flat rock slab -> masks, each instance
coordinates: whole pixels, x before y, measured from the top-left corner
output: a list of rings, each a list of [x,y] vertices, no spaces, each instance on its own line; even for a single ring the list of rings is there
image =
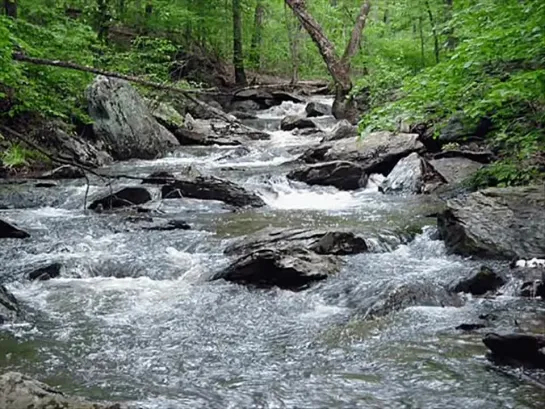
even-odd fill
[[[429,163],[445,180],[448,184],[458,184],[464,182],[484,166],[482,163],[463,157],[443,157],[445,158],[431,160]]]
[[[261,248],[268,248],[284,250],[292,248],[305,248],[318,254],[337,255],[346,255],[362,253],[368,251],[368,247],[366,241],[352,233],[343,231],[322,231],[306,229],[270,229],[268,228],[257,232],[227,247],[224,252],[226,255],[242,254],[255,251]]]
[[[399,160],[413,152],[424,151],[424,146],[418,139],[418,134],[396,134],[388,132],[376,132],[365,136],[360,140],[353,138],[346,138],[334,141],[326,142],[310,149],[303,154],[302,158],[305,162],[310,163],[341,161],[353,162],[361,166],[368,174],[377,173],[388,174],[395,166]]]
[[[100,199],[95,200],[89,207],[89,209],[97,211],[107,210],[111,210],[143,204],[152,200],[151,194],[146,189],[139,187],[127,187],[113,194]]]
[[[9,372],[0,376],[0,408],[11,409],[126,409],[126,406],[119,404],[110,404],[92,403],[78,398],[66,396],[48,385],[16,372]]]
[[[228,281],[260,288],[278,287],[285,290],[300,291],[306,289],[313,283],[324,280],[329,276],[337,272],[340,267],[340,260],[333,256],[321,255],[308,250],[299,248],[286,250],[274,249],[260,249],[243,256],[219,273],[214,276],[213,280],[223,279]]]
[[[11,238],[22,239],[30,237],[30,236],[31,235],[26,232],[19,229],[11,224],[4,221],[0,219],[0,238]]]
[[[172,183],[162,187],[162,198],[164,199],[185,197],[206,200],[215,200],[222,201],[227,204],[239,207],[261,207],[266,205],[262,199],[257,195],[232,182],[214,177],[204,176],[197,176],[199,177],[184,179],[179,179]]]
[[[368,176],[363,167],[353,162],[337,161],[304,166],[304,167],[294,170],[287,175],[288,179],[304,182],[310,185],[314,185],[333,186],[341,190],[356,190],[367,186]]]
[[[468,256],[470,255],[511,260],[515,258],[522,259],[545,258],[545,186],[531,186],[529,187],[499,188],[492,188],[456,198],[447,201],[447,209],[438,216],[438,226],[440,234],[450,252]]]

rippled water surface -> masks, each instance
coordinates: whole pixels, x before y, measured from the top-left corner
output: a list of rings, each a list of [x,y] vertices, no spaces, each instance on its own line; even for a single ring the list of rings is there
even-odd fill
[[[86,185],[73,181],[50,189],[32,189],[27,185],[3,187],[0,216],[15,222],[33,234],[29,241],[5,241],[0,248],[0,275],[25,308],[25,321],[4,327],[0,333],[0,369],[22,371],[62,387],[64,391],[98,399],[122,400],[144,409],[225,408],[544,408],[545,398],[539,390],[495,369],[485,358],[480,334],[462,334],[453,328],[464,322],[474,322],[481,312],[500,312],[502,329],[514,326],[514,318],[534,318],[539,308],[532,300],[518,300],[507,293],[495,299],[467,299],[461,308],[430,302],[385,314],[375,314],[393,293],[406,287],[438,289],[478,264],[446,253],[442,242],[433,240],[434,220],[429,218],[438,204],[426,197],[392,197],[379,194],[375,185],[357,192],[342,192],[333,188],[313,187],[288,181],[285,176],[302,150],[319,142],[319,137],[301,136],[276,130],[282,117],[303,110],[304,105],[286,104],[261,113],[256,125],[272,133],[272,140],[256,142],[249,148],[185,147],[161,160],[119,163],[105,171],[139,177],[161,169],[176,172],[189,165],[204,173],[231,179],[260,194],[268,205],[261,209],[237,211],[221,203],[185,199],[159,200],[159,191],[152,188],[155,199],[149,206],[155,219],[184,219],[194,228],[188,231],[155,232],[142,230],[142,215],[124,213],[96,215],[83,210]],[[253,290],[220,281],[207,280],[230,261],[222,253],[229,242],[266,226],[289,227],[350,228],[371,237],[393,237],[400,232],[421,231],[413,241],[374,253],[345,257],[341,273],[303,292]],[[25,270],[53,261],[63,263],[62,279],[31,283],[22,279]],[[90,190],[91,199],[109,191],[97,179]],[[114,188],[139,184],[134,180],[120,179]],[[327,129],[333,125],[331,118],[321,118],[320,125]]]

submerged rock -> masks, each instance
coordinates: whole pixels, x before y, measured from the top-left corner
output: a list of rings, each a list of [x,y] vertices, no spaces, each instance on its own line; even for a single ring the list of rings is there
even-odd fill
[[[355,138],[359,135],[359,131],[357,126],[353,125],[346,120],[341,120],[343,121],[338,122],[333,129],[322,141],[323,142],[333,141],[348,138]]]
[[[304,154],[302,158],[305,162],[310,163],[340,161],[353,162],[361,166],[367,174],[376,173],[386,174],[390,173],[399,160],[413,152],[417,152],[423,150],[424,146],[418,139],[418,135],[414,134],[396,134],[388,132],[378,132],[369,134],[360,140],[348,138],[323,143],[310,149]]]
[[[481,266],[479,269],[473,272],[467,277],[460,280],[451,287],[452,291],[457,292],[470,293],[474,295],[482,295],[496,290],[506,284],[507,280],[504,276],[496,272],[485,266]]]
[[[93,128],[95,136],[102,142],[115,159],[124,160],[133,158],[152,159],[167,152],[173,147],[179,144],[172,134],[155,120],[144,101],[133,87],[126,81],[102,76],[98,76],[87,90],[86,94],[89,114],[93,120]]]
[[[163,186],[162,191],[162,198],[164,199],[185,197],[206,200],[215,200],[222,201],[230,205],[242,207],[248,206],[255,207],[261,207],[265,205],[262,199],[257,195],[230,181],[208,176],[198,176],[190,178],[179,179],[170,184]]]
[[[157,225],[145,227],[142,229],[152,231],[164,231],[185,230],[190,230],[191,226],[187,222],[183,220],[170,220],[164,223]]]
[[[331,162],[310,165],[290,172],[287,176],[290,179],[304,182],[310,185],[330,185],[342,190],[356,190],[365,187],[367,184],[368,176],[362,167],[355,163],[339,161]]]
[[[146,203],[152,200],[151,194],[145,188],[137,187],[127,187],[113,194],[100,199],[95,200],[89,207],[89,209],[97,211],[106,210],[110,210],[138,205]]]
[[[291,116],[286,116],[281,122],[281,130],[290,131],[296,129],[317,128],[316,124],[313,120],[298,116],[293,115]]]
[[[426,184],[428,183],[435,185],[441,184],[444,180],[429,165],[426,160],[416,153],[411,153],[410,155],[402,159],[397,163],[392,171],[380,186],[380,190],[386,193],[396,193],[419,194],[427,191]]]
[[[38,178],[43,179],[51,179],[55,180],[60,179],[77,179],[85,177],[83,170],[77,167],[69,165],[64,165],[57,168],[47,172],[43,174]]]
[[[0,238],[13,238],[22,239],[30,237],[30,234],[17,228],[14,226],[0,219]]]
[[[507,259],[520,258],[518,259],[545,258],[545,219],[544,215],[545,203],[545,186],[528,186],[530,187],[492,188],[449,200],[445,211],[438,216],[438,227],[447,247],[450,251],[458,254]]]
[[[26,274],[27,279],[33,281],[46,281],[60,276],[62,265],[59,263],[55,263],[39,268],[30,272]]]
[[[487,327],[485,326],[487,325],[480,323],[464,323],[459,325],[454,329],[458,330],[465,331],[473,331]]]
[[[0,285],[0,325],[1,325],[7,322],[15,320],[19,316],[20,312],[18,304],[16,298],[2,285]],[[0,408],[2,407],[0,404]]]
[[[346,255],[362,253],[367,251],[368,247],[366,241],[352,233],[343,231],[334,231],[303,229],[275,229],[268,228],[257,232],[229,246],[225,249],[224,253],[228,255],[241,254],[257,250],[264,247],[285,250],[292,248],[305,248],[318,254],[341,255]]]
[[[502,335],[494,333],[489,333],[484,337],[483,342],[491,352],[491,358],[499,362],[545,369],[545,336],[530,334],[508,334]]]
[[[127,408],[123,405],[118,404],[96,403],[89,402],[79,398],[66,396],[62,393],[43,383],[26,376],[20,373],[13,372],[9,372],[0,376],[0,408],[11,409],[122,409]]]
[[[228,267],[214,276],[213,280],[223,279],[229,281],[261,288],[277,287],[294,291],[302,291],[312,283],[326,279],[330,275],[336,273],[339,269],[339,261],[336,257],[317,254],[304,248],[286,250],[274,249],[262,249],[254,251],[238,259]]]
[[[317,102],[309,102],[305,108],[307,118],[324,116],[331,115],[331,107],[325,104]]]

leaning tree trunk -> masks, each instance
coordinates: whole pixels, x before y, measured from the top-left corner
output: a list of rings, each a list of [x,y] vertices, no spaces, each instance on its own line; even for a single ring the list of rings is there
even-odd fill
[[[264,0],[257,0],[255,11],[254,20],[254,32],[252,37],[251,46],[251,51],[250,55],[253,66],[258,70],[260,69],[261,65],[261,55],[262,33],[265,14],[265,9]]]
[[[6,15],[15,19],[17,18],[18,11],[17,2],[16,0],[4,0],[4,10]]]
[[[338,119],[346,119],[353,123],[357,122],[358,118],[358,111],[356,103],[354,99],[348,97],[353,86],[350,75],[350,61],[359,48],[362,34],[370,9],[370,0],[364,1],[361,8],[354,28],[350,39],[342,58],[339,57],[332,42],[328,39],[319,23],[314,18],[307,10],[305,0],[285,0],[285,2],[292,10],[297,17],[316,45],[332,77],[335,84],[335,99],[332,110],[334,116]]]
[[[238,85],[247,85],[247,81],[244,68],[243,46],[242,25],[242,21],[241,0],[232,0],[233,16],[233,61],[235,73],[235,83]]]

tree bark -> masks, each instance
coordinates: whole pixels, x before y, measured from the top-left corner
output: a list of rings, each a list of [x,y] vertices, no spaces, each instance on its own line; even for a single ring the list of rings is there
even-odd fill
[[[286,4],[285,6],[285,22],[287,27],[289,47],[291,59],[292,72],[291,79],[291,84],[296,85],[299,80],[299,68],[300,60],[299,55],[300,33],[302,28],[300,23],[298,19],[290,12],[289,13]]]
[[[241,0],[232,0],[233,22],[233,61],[235,73],[235,83],[238,85],[247,85],[247,81],[244,68],[243,42],[242,27],[242,21]]]
[[[446,45],[447,49],[453,51],[457,44],[457,42],[452,28],[447,26],[445,32],[447,39]],[[448,22],[452,19],[453,11],[453,0],[446,0],[445,3],[446,10],[445,11],[445,21]]]
[[[257,70],[261,69],[260,68],[261,62],[261,55],[262,33],[265,14],[265,9],[264,0],[257,0],[255,11],[254,20],[254,32],[252,38],[251,47],[251,51],[250,55],[252,63]]]
[[[436,64],[440,62],[439,36],[437,30],[435,19],[434,17],[428,0],[426,0],[425,3],[431,26],[434,39],[434,53],[436,61]]]
[[[366,0],[362,5],[348,44],[342,59],[338,55],[333,44],[325,34],[321,26],[307,10],[305,0],[285,0],[285,3],[290,7],[301,23],[317,47],[335,83],[335,99],[332,110],[334,115],[337,119],[347,119],[354,124],[358,119],[358,113],[355,100],[347,98],[353,86],[350,75],[350,60],[358,50],[362,34],[371,5],[370,0]]]
[[[108,41],[109,34],[110,20],[111,16],[110,16],[108,4],[108,0],[97,0],[97,9],[98,31],[98,39],[103,42],[107,43]]]
[[[9,17],[16,19],[18,14],[18,11],[17,0],[4,0],[4,8],[5,14]]]

